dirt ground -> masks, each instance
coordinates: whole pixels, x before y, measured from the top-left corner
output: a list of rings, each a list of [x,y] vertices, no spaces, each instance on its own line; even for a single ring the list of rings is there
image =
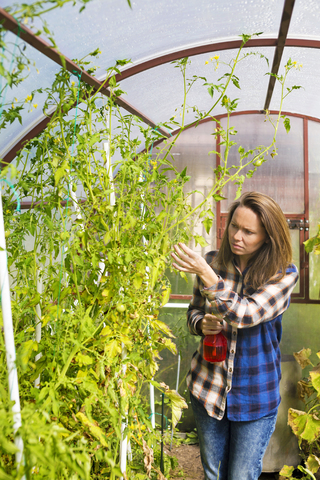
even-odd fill
[[[201,463],[199,445],[191,445],[183,444],[179,446],[173,447],[171,451],[167,447],[164,450],[166,454],[175,456],[179,462],[179,466],[176,471],[177,471],[177,476],[172,476],[172,480],[205,480],[203,469]],[[259,480],[274,480],[278,479],[278,474],[270,473],[264,473],[260,476]],[[180,472],[182,468],[184,476],[179,475],[179,470]]]
[[[164,452],[171,456],[175,456],[179,462],[179,466],[177,469],[177,475],[182,468],[184,473],[184,477],[178,476],[171,477],[175,480],[182,480],[183,477],[186,480],[205,480],[203,469],[201,463],[199,445],[191,445],[183,444],[179,446],[174,446],[171,451],[167,447]]]

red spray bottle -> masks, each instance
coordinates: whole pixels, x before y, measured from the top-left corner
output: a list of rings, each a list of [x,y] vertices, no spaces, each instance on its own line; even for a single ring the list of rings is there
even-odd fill
[[[222,332],[215,335],[206,335],[203,340],[203,359],[211,363],[221,362],[225,360],[227,352],[227,340]]]

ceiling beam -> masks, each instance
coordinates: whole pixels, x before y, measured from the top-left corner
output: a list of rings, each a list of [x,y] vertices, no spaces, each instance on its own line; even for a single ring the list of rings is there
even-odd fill
[[[146,61],[136,65],[127,67],[118,74],[116,76],[116,80],[120,81],[149,69],[187,57],[190,57],[207,53],[211,53],[221,51],[232,49],[238,50],[242,44],[242,40],[232,40],[220,42],[213,42],[206,44],[175,51],[169,53]],[[258,37],[250,39],[245,45],[245,48],[262,47],[276,47],[277,43],[277,38],[262,38]]]
[[[24,25],[18,23],[16,19],[9,14],[4,9],[0,8],[0,20],[3,27],[8,30],[17,35],[24,41],[32,46],[47,57],[59,65],[64,66],[69,72],[81,74],[81,80],[91,86],[102,94],[110,97],[110,90],[101,82],[94,77],[90,75],[85,71],[79,68],[77,64],[61,53],[56,49],[52,48],[49,43],[37,36],[28,28]],[[167,131],[158,126],[142,112],[119,96],[115,101],[121,107],[130,113],[140,118],[145,123],[149,125],[153,128],[157,127],[157,130],[164,136],[169,137],[170,135]]]
[[[295,0],[285,0],[281,21],[279,30],[277,46],[275,51],[271,73],[277,75],[278,73],[284,48],[285,47],[290,23],[293,11]],[[269,81],[266,98],[264,106],[264,111],[270,110],[269,108],[275,85],[276,79],[274,76],[270,76]]]
[[[226,41],[222,42],[215,42],[200,46],[175,51],[146,61],[126,68],[120,74],[116,74],[116,78],[117,82],[124,80],[152,68],[186,57],[190,57],[206,53],[210,53],[232,49],[238,49],[241,45],[241,41]],[[303,39],[295,38],[291,38],[285,40],[285,47],[296,47],[320,49],[320,40]],[[258,38],[249,40],[245,46],[246,47],[277,47],[278,42],[278,38]]]

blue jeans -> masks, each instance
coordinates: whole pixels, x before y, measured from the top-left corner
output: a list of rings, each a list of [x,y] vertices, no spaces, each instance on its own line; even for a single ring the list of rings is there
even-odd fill
[[[200,447],[202,465],[203,465],[206,480],[257,480],[261,474],[263,457],[271,436],[275,428],[277,413],[273,413],[257,420],[240,422],[227,420],[226,413],[221,421],[209,416],[201,403],[190,393],[191,402],[196,424]]]

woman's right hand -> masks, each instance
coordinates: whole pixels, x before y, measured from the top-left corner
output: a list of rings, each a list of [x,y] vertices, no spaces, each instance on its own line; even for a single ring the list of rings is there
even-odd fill
[[[223,330],[223,325],[222,320],[214,315],[210,314],[205,314],[205,315],[202,320],[200,320],[199,324],[199,328],[205,336],[206,335],[215,335],[219,333]]]

